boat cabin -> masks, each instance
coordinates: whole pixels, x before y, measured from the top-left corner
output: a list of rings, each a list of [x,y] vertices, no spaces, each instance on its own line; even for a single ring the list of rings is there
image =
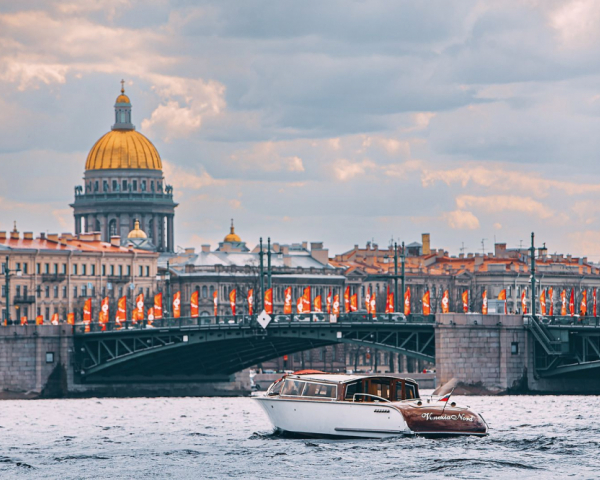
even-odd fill
[[[292,375],[285,377],[279,385],[273,385],[267,394],[288,397],[298,400],[312,400],[319,399],[333,401],[366,402],[378,402],[387,401],[392,402],[419,398],[418,385],[414,380],[387,376],[356,376],[328,374],[319,375]]]

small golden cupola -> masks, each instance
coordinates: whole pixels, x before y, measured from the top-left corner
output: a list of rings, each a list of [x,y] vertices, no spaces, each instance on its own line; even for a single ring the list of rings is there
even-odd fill
[[[146,239],[147,235],[144,231],[140,229],[139,222],[140,221],[136,220],[134,225],[134,229],[129,232],[128,237],[130,239]]]
[[[234,224],[233,219],[231,219],[231,223],[230,232],[224,239],[224,242],[229,243],[239,243],[241,242],[241,238],[236,234],[235,235]]]

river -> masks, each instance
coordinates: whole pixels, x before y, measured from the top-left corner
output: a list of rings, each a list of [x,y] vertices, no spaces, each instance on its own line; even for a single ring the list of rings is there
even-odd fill
[[[482,413],[491,428],[487,438],[457,438],[447,439],[397,438],[385,440],[304,440],[280,438],[271,434],[272,428],[256,402],[249,398],[160,398],[0,401],[0,478],[91,479],[225,478],[229,477],[298,479],[347,478],[458,478],[529,479],[598,478],[600,474],[600,423],[597,418],[600,402],[598,396],[502,396],[498,397],[455,397],[461,403],[465,403]]]

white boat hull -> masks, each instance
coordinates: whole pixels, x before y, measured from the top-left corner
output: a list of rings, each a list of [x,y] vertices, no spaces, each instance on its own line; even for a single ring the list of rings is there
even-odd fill
[[[408,427],[401,412],[383,403],[357,403],[333,401],[329,402],[305,400],[282,399],[277,397],[255,397],[267,414],[274,427],[283,431],[301,435],[373,438],[385,438],[403,435],[409,435],[413,433]]]

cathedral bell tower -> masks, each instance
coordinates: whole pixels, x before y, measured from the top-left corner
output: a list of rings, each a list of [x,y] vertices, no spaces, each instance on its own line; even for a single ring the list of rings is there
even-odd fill
[[[74,209],[75,233],[90,232],[100,232],[103,241],[109,242],[113,236],[119,236],[123,245],[127,244],[129,233],[137,227],[147,234],[149,243],[159,251],[174,252],[174,212],[177,205],[173,200],[173,188],[165,183],[160,155],[152,143],[143,135],[135,130],[132,120],[132,106],[129,98],[125,93],[123,80],[121,91],[115,102],[115,122],[110,131],[98,140],[88,154],[84,175],[84,185],[75,187],[75,200],[70,206]]]

